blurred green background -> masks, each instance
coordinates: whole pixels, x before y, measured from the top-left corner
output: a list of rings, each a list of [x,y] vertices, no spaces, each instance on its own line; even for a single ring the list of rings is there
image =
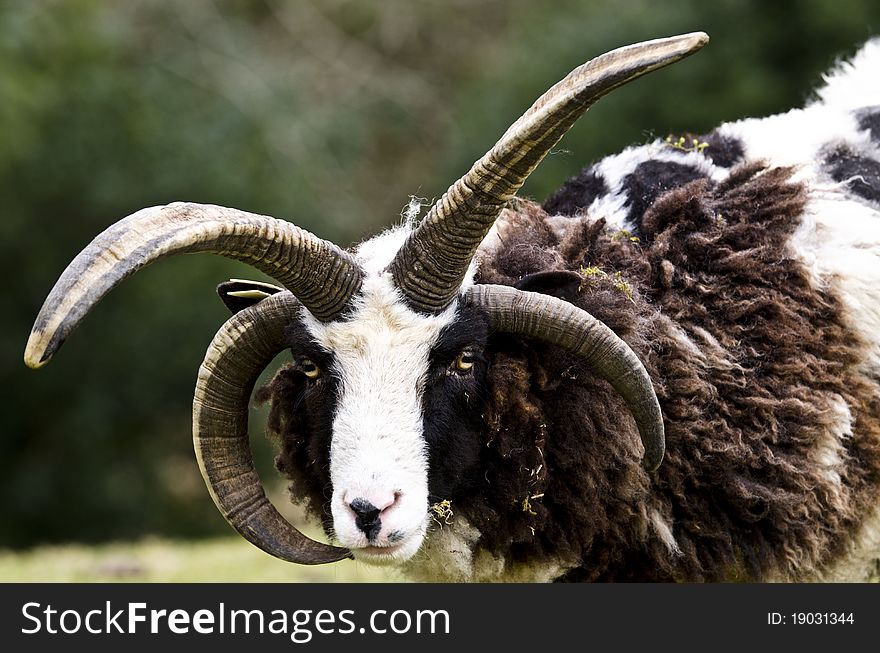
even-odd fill
[[[112,222],[142,207],[181,200],[215,203],[283,217],[345,247],[395,222],[410,195],[435,199],[482,154],[531,101],[569,70],[596,54],[631,42],[699,29],[712,35],[710,46],[691,59],[618,91],[595,107],[530,179],[522,194],[541,199],[592,159],[667,133],[706,130],[723,121],[778,112],[803,104],[823,71],[880,29],[878,0],[687,1],[379,0],[128,1],[73,0],[0,2],[0,269],[4,297],[0,327],[0,383],[4,394],[0,443],[0,548],[17,550],[57,542],[135,541],[145,537],[204,538],[230,533],[202,485],[190,444],[190,405],[195,374],[208,342],[227,314],[212,290],[217,282],[233,276],[260,278],[250,268],[210,256],[181,257],[157,264],[127,281],[98,307],[47,368],[35,373],[21,363],[22,348],[41,303],[66,264],[88,241]],[[284,486],[272,475],[271,452],[258,422],[252,429],[260,467],[279,498]]]

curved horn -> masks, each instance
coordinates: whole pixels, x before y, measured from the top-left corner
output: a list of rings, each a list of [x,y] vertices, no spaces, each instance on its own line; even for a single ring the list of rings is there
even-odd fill
[[[297,296],[305,307],[321,321],[331,321],[344,310],[349,299],[360,287],[362,274],[352,257],[334,245],[283,220],[218,206],[187,203],[175,203],[164,206],[143,209],[119,221],[97,236],[68,266],[45,301],[33,327],[25,352],[25,363],[34,369],[43,366],[94,305],[125,278],[139,269],[163,257],[185,252],[208,252],[245,262],[274,278]]]
[[[223,325],[210,344],[199,372],[193,403],[193,442],[200,469],[213,500],[224,517],[242,536],[266,552],[281,559],[302,564],[318,564],[335,562],[350,556],[349,551],[309,539],[285,520],[268,500],[254,466],[248,438],[248,405],[255,382],[266,365],[285,347],[284,329],[297,319],[300,305],[290,292],[281,292],[235,314]]]
[[[636,422],[644,448],[643,466],[651,472],[661,464],[665,450],[664,426],[659,404],[649,376],[642,363],[629,346],[603,323],[585,311],[563,300],[551,296],[518,290],[512,287],[479,283],[468,290],[466,299],[486,311],[495,330],[531,337],[559,346],[579,357],[609,383],[624,399]]]
[[[474,164],[470,171],[449,188],[403,245],[390,266],[394,282],[414,309],[429,314],[440,313],[450,304],[458,291],[476,249],[491,227],[503,207],[515,194],[528,176],[577,119],[597,100],[615,88],[642,75],[677,61],[695,52],[708,42],[707,34],[699,32],[669,38],[650,41],[618,49],[592,60],[576,69],[545,93],[506,132],[490,151]]]

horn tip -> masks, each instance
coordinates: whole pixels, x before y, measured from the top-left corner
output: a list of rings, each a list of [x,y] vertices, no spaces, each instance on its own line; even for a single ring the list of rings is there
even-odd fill
[[[671,46],[677,57],[684,57],[696,52],[709,43],[710,39],[707,33],[700,31],[696,31],[665,38],[667,39],[659,39],[660,42],[664,42]]]
[[[54,352],[47,349],[43,332],[39,331],[33,331],[30,335],[24,353],[24,362],[26,366],[32,369],[39,369],[48,363]]]
[[[654,447],[649,447],[646,450],[642,459],[642,465],[645,470],[649,472],[654,472],[659,468],[665,456],[665,444],[661,443],[657,443]]]
[[[695,49],[701,48],[710,42],[710,36],[706,33],[701,31],[697,31],[686,35],[693,41],[693,45]]]

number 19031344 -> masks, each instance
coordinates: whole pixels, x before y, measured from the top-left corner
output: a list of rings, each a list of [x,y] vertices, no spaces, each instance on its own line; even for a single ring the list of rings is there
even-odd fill
[[[855,621],[853,612],[794,612],[785,614],[777,612],[767,612],[767,621],[768,625],[836,625],[840,624],[853,625]]]

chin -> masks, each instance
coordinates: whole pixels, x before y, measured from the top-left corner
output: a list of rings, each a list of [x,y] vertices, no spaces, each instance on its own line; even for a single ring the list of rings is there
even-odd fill
[[[417,531],[398,543],[386,546],[375,546],[353,547],[351,551],[355,560],[379,566],[391,566],[400,564],[412,558],[420,549],[424,539],[424,533]]]

